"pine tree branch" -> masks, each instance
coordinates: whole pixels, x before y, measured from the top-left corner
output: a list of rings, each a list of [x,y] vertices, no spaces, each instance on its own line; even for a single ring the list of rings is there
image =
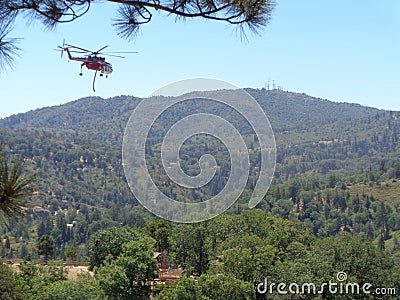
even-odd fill
[[[0,224],[7,224],[10,219],[16,217],[24,215],[23,203],[32,195],[31,187],[30,186],[36,177],[36,175],[24,177],[23,171],[24,167],[24,162],[22,158],[18,158],[10,165],[7,159],[4,155],[1,155],[0,160]]]

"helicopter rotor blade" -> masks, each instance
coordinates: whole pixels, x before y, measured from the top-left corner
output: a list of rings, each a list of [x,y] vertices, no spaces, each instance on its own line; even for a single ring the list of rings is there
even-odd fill
[[[67,44],[64,45],[71,48],[73,48],[84,51],[85,52],[90,52],[92,51],[82,48],[78,47],[73,45]]]
[[[84,55],[85,56],[89,56],[89,54],[85,51],[79,51],[71,50],[69,52],[71,53],[75,53]],[[60,46],[59,45],[57,49],[53,49],[53,50],[58,51],[61,53],[61,59],[63,56],[63,52],[64,54],[65,49]]]
[[[109,56],[121,58],[126,58],[125,56],[117,55],[115,54],[126,54],[139,53],[137,52],[129,52],[119,51],[115,52],[113,51],[114,52],[109,52],[97,53],[99,54],[107,56]]]
[[[110,56],[113,57],[122,58],[126,58],[126,57],[118,55],[108,54],[106,54],[102,53],[102,55]]]
[[[105,45],[105,46],[96,51],[92,52],[94,55],[101,54],[101,51],[108,47],[110,45]]]
[[[136,51],[131,52],[133,51],[121,51],[123,52],[119,51],[113,51],[111,52],[105,52],[104,54],[108,55],[109,54],[118,54],[118,53],[123,54],[127,54],[140,53]]]
[[[58,45],[58,47],[57,45],[58,49],[54,49],[54,50],[62,52],[60,54],[61,59],[63,57],[63,53],[65,48],[65,39],[63,39],[63,44],[62,44],[63,46]]]
[[[63,56],[65,45],[65,37],[63,40],[63,44],[61,53],[62,54],[60,55],[62,60]]]
[[[88,52],[84,51],[79,51],[71,50],[70,53],[76,53],[85,54]]]

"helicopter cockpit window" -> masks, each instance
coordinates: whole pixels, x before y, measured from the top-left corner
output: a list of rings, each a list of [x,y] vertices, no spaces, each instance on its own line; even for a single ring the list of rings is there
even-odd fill
[[[104,65],[106,66],[102,66],[102,72],[110,74],[108,73],[111,73],[113,71],[112,67],[109,65]]]

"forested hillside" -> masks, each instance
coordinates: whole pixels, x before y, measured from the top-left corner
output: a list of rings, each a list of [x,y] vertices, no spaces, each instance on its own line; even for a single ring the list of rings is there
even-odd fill
[[[37,185],[46,194],[50,193],[56,197],[41,196],[49,199],[76,201],[92,205],[96,203],[109,206],[110,202],[119,203],[133,202],[124,180],[121,164],[121,146],[124,129],[130,115],[140,99],[128,96],[121,96],[108,99],[102,99],[97,97],[85,98],[59,106],[40,109],[0,120],[1,139],[10,151],[31,160],[42,179]],[[398,142],[400,123],[397,112],[390,112],[361,106],[357,104],[336,103],[311,97],[306,95],[273,90],[252,90],[247,90],[258,101],[269,117],[277,142],[277,165],[275,175],[275,183],[282,183],[293,177],[309,174],[326,174],[335,170],[339,174],[358,174],[380,169],[385,172],[397,160],[399,152]],[[237,126],[247,138],[248,147],[253,150],[252,163],[255,167],[259,163],[257,153],[257,140],[241,116],[217,104],[204,106],[201,101],[192,102],[172,108],[161,117],[161,121],[154,126],[149,139],[149,156],[157,156],[151,149],[157,152],[158,146],[165,131],[175,121],[192,112],[211,112],[225,117]],[[199,147],[193,139],[183,146],[192,158],[198,157],[204,147]],[[199,142],[218,149],[222,160],[228,159],[217,142],[203,137]],[[191,169],[185,163],[190,164],[187,159],[183,164],[186,169]]]
[[[323,238],[348,232],[363,240],[369,240],[396,260],[400,260],[399,250],[400,226],[400,146],[400,112],[387,111],[345,103],[336,103],[302,94],[273,90],[261,90],[247,89],[249,93],[257,100],[268,116],[275,134],[277,145],[277,164],[273,184],[258,208],[277,217],[303,222],[316,237]],[[140,99],[129,96],[119,96],[108,99],[89,97],[58,106],[39,109],[0,120],[0,142],[11,161],[15,154],[24,157],[26,173],[38,173],[34,187],[35,195],[29,200],[27,217],[14,221],[1,232],[0,252],[2,257],[37,257],[36,243],[42,236],[51,235],[55,242],[54,258],[66,258],[65,249],[70,246],[76,250],[76,259],[85,261],[89,260],[88,241],[98,230],[114,226],[144,227],[154,217],[139,205],[130,191],[125,179],[121,159],[121,145],[126,123]],[[257,176],[256,167],[260,165],[258,140],[252,130],[240,115],[217,104],[204,106],[202,100],[193,100],[168,110],[151,129],[146,156],[154,167],[152,175],[162,191],[180,200],[195,201],[205,199],[222,188],[229,173],[229,156],[223,144],[207,136],[192,137],[182,147],[182,167],[190,174],[198,173],[197,159],[211,148],[222,166],[211,183],[197,192],[168,183],[165,172],[160,169],[160,145],[164,133],[174,122],[193,112],[212,112],[230,120],[243,134],[250,153],[252,169],[246,191],[227,214],[239,214],[248,209],[247,201]]]

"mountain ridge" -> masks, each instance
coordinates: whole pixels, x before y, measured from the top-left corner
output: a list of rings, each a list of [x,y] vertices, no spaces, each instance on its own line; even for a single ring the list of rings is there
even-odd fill
[[[97,116],[96,121],[101,120],[108,120],[115,119],[117,113],[121,114],[126,113],[126,109],[133,110],[142,98],[128,95],[123,95],[107,98],[102,98],[98,96],[90,96],[71,101],[64,104],[40,108],[23,113],[16,114],[0,119],[0,127],[9,128],[29,127],[66,128],[74,129],[73,125],[78,124],[85,124],[85,117],[77,121],[73,114],[82,113],[82,108],[86,107],[88,113]],[[336,102],[325,99],[313,97],[302,93],[287,92],[278,90],[252,89],[244,89],[252,96],[253,96],[266,112],[269,118],[274,119],[275,113],[279,118],[282,111],[288,111],[292,110],[304,115],[311,115],[317,113],[313,107],[318,106],[320,110],[325,111],[335,110],[336,114],[341,114],[345,113],[344,119],[347,120],[351,117],[358,119],[371,116],[379,112],[388,111],[372,107],[364,106],[356,103]],[[55,115],[64,115],[66,116],[58,121],[46,116],[49,112]],[[331,115],[325,118],[326,122],[333,122],[339,120],[343,120],[343,118],[335,118]],[[104,114],[104,112],[114,112],[110,115]],[[64,122],[67,117],[69,117],[69,123]],[[110,109],[110,105],[115,107],[115,109]],[[287,117],[287,119],[293,119],[293,117]]]

